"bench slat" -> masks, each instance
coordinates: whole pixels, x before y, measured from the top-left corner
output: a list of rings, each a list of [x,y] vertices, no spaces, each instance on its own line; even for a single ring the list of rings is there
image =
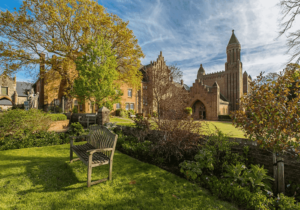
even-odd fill
[[[87,144],[74,146],[72,148],[77,155],[77,156],[81,157],[84,161],[84,162],[88,163],[88,159],[89,155],[86,151],[91,149],[95,149],[95,147],[94,147],[88,143]],[[101,165],[108,164],[109,162],[109,157],[108,157],[104,154],[101,152],[95,152],[93,155],[92,163],[92,167],[96,166],[97,165]]]

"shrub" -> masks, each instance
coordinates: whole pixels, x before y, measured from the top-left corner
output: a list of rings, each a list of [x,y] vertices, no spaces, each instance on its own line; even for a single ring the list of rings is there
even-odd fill
[[[20,140],[26,137],[27,135],[41,131],[47,131],[50,126],[51,122],[51,117],[46,113],[40,110],[36,109],[31,109],[27,111],[19,109],[14,109],[16,110],[11,110],[3,113],[0,117],[0,141],[4,139],[4,137],[6,137],[12,139],[20,139]]]
[[[120,114],[119,116],[124,118],[125,116],[126,118],[127,114],[126,110],[122,110],[121,109]]]
[[[153,117],[157,117],[158,115],[159,114],[155,111],[153,111],[152,114]]]
[[[140,142],[135,142],[125,141],[122,145],[122,147],[125,151],[129,153],[133,153],[135,156],[146,157],[150,155],[151,148],[152,142],[148,141]]]
[[[70,127],[69,134],[73,136],[78,136],[84,132],[84,129],[82,125],[78,122],[74,123],[72,123]]]
[[[78,113],[78,108],[74,106],[72,110],[72,113]]]
[[[116,116],[122,116],[120,115],[122,110],[122,109],[117,109],[116,112]]]
[[[250,186],[250,191],[253,192],[261,191],[259,190],[261,189],[267,192],[272,191],[271,186],[268,180],[274,181],[275,180],[271,177],[267,175],[267,170],[263,168],[265,167],[260,168],[260,165],[251,165],[251,169],[249,171],[243,164],[239,163],[235,164],[237,165],[228,165],[227,168],[227,173],[224,174],[225,177],[229,177],[233,181],[244,186],[245,184],[249,184]]]
[[[54,109],[55,112],[58,113],[62,113],[62,108],[58,106],[55,106]]]
[[[231,164],[235,164],[238,162],[242,162],[245,158],[235,153],[230,152],[233,145],[239,144],[235,142],[230,142],[228,137],[226,135],[216,128],[217,130],[217,134],[213,134],[208,137],[206,144],[201,147],[198,153],[194,158],[197,161],[186,161],[180,164],[181,170],[188,171],[190,177],[195,179],[200,175],[201,175],[204,170],[205,174],[210,174],[210,173],[221,176],[224,171],[226,166],[231,163]],[[193,173],[192,168],[194,171]]]
[[[70,141],[68,135],[64,133],[60,134],[54,132],[40,131],[41,132],[31,134],[22,139],[14,139],[8,138],[6,137],[0,144],[0,151],[3,150],[17,149],[35,147],[40,147],[44,146],[57,145],[67,143]]]
[[[185,113],[189,115],[193,114],[192,113],[192,108],[190,107],[186,107],[184,110]]]
[[[49,114],[49,116],[50,116],[52,121],[58,121],[67,120],[67,116],[63,114]]]
[[[198,145],[199,139],[199,134],[201,130],[201,124],[197,123],[194,123],[193,119],[177,120],[165,120],[155,119],[153,126],[157,128],[163,134],[163,138],[158,138],[154,145],[153,149],[156,154],[156,156],[164,158],[169,161],[173,160],[178,161],[183,157],[196,150]]]

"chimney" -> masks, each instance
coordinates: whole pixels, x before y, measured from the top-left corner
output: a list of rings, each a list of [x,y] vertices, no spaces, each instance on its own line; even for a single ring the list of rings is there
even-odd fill
[[[172,83],[173,81],[173,77],[171,75],[170,80]]]
[[[181,85],[183,85],[183,80],[181,80]]]

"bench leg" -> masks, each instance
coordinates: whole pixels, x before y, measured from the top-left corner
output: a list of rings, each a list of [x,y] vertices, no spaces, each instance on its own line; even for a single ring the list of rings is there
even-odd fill
[[[112,179],[112,171],[113,161],[110,161],[109,166],[109,181],[113,180]]]
[[[90,187],[91,185],[91,181],[92,167],[92,154],[90,154],[89,157],[88,165],[87,176],[87,187]]]

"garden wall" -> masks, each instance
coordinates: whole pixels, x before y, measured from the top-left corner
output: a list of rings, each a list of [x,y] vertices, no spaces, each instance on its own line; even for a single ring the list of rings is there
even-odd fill
[[[249,158],[253,159],[252,163],[257,164],[264,165],[264,168],[268,170],[268,174],[273,177],[273,156],[272,152],[259,148],[256,141],[252,141],[248,139],[240,138],[230,138],[231,141],[234,141],[239,143],[240,144],[232,147],[232,151],[241,154],[243,153],[243,147],[245,146],[249,146]],[[284,174],[285,180],[292,180],[296,182],[300,182],[300,160],[295,158],[295,154],[290,148],[290,151],[289,151],[292,155],[288,154],[284,156]],[[293,154],[294,157],[292,157]]]
[[[233,146],[232,149],[233,152],[236,152],[242,155],[244,146],[249,146],[249,154],[248,158],[250,159],[252,164],[257,164],[264,165],[264,168],[268,170],[268,175],[273,177],[273,154],[267,150],[259,148],[256,141],[252,141],[247,139],[241,138],[228,138],[232,141],[238,142],[240,145]],[[285,180],[292,180],[299,183],[300,181],[300,160],[295,158],[291,157],[291,155],[284,155],[284,174]],[[148,139],[154,140],[161,138],[164,134],[158,131],[154,131],[148,135]],[[118,129],[121,129],[125,135],[129,135],[133,132],[135,128],[131,127],[122,126],[118,126]],[[294,152],[290,150],[291,153],[295,156]],[[201,139],[200,142],[204,142]]]

